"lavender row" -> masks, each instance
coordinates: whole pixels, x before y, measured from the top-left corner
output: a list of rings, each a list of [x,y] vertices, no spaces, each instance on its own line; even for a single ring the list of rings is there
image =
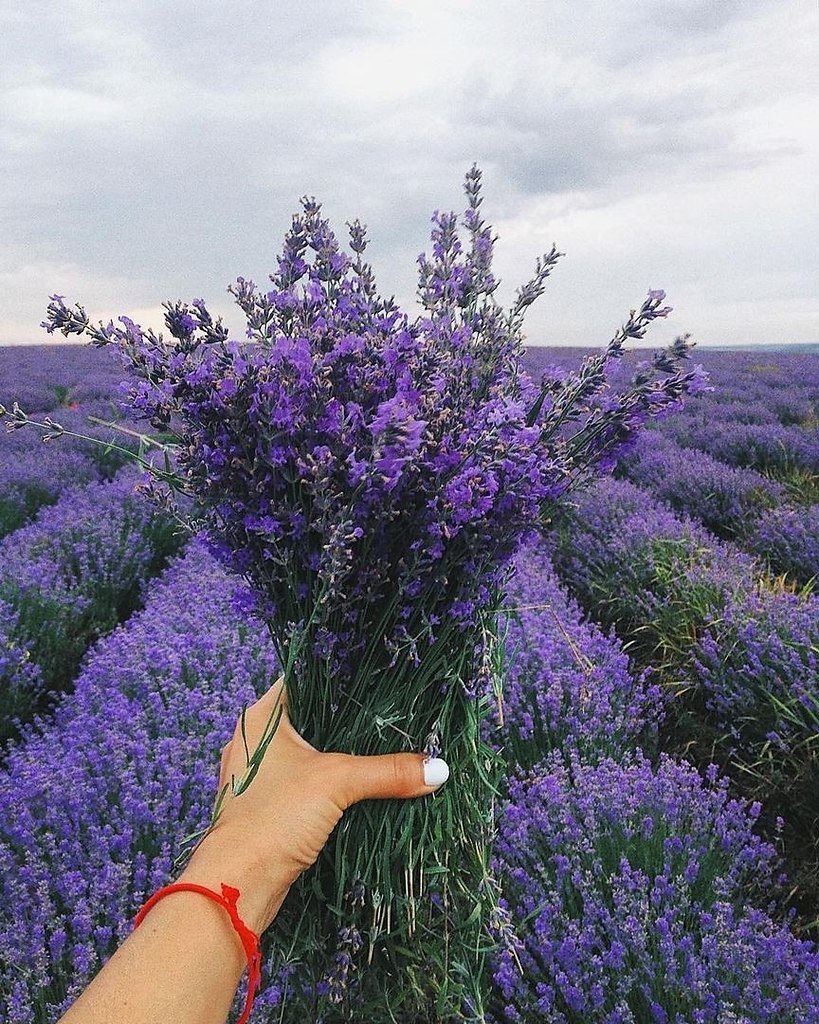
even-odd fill
[[[603,633],[593,622],[588,622],[576,601],[570,597],[553,570],[544,543],[532,543],[516,555],[515,572],[508,589],[505,619],[503,693],[492,721],[511,767],[535,765],[548,751],[572,748],[588,762],[632,748],[640,742],[652,742],[662,713],[662,693],[646,671],[634,677],[619,639]]]
[[[742,539],[742,544],[774,573],[784,573],[799,582],[806,583],[819,579],[819,502],[804,508],[784,506],[768,510],[761,515]]]
[[[760,362],[760,355],[751,353],[713,353],[706,350],[696,353],[710,376],[711,388],[689,396],[682,408],[668,410],[663,422],[648,437],[667,437],[683,448],[701,451],[732,467],[757,471],[784,483],[791,501],[808,505],[819,502],[819,356],[777,354],[774,362]],[[560,378],[580,357],[581,353],[528,349],[525,362],[535,376],[543,373]],[[614,394],[624,390],[640,354],[632,353],[620,363],[607,368],[608,382]]]
[[[734,539],[746,532],[748,520],[758,518],[761,513],[783,503],[787,495],[783,487],[752,470],[734,468],[699,451],[692,451],[682,448],[659,432],[649,432],[640,436],[631,450],[618,461],[617,475],[626,477],[636,485],[649,491],[655,499],[668,504],[675,510],[700,521],[715,535],[724,539]]]
[[[786,573],[798,582],[805,583],[819,574],[819,505],[790,507],[785,487],[752,470],[734,468],[699,451],[683,449],[662,434],[652,432],[641,435],[631,451],[619,460],[616,473],[651,493],[652,497],[697,520],[717,537],[732,540],[764,561],[770,573]]]
[[[150,893],[169,881],[184,838],[209,822],[220,748],[230,736],[241,706],[256,699],[275,679],[275,658],[262,626],[231,612],[232,583],[204,552],[195,547],[148,590],[146,607],[95,647],[78,678],[73,693],[64,697],[52,720],[29,727],[23,741],[11,751],[0,781],[0,1018],[11,1024],[55,1022],[130,930],[135,913]],[[263,998],[253,1019],[264,1019]]]
[[[710,374],[713,390],[695,397],[662,425],[662,432],[684,447],[699,449],[735,467],[757,470],[794,484],[790,493],[799,500],[799,490],[806,491],[805,501],[817,500],[816,476],[819,465],[819,356],[778,353],[773,357],[752,353],[702,353],[703,362]]]
[[[773,896],[780,879],[775,851],[754,832],[760,806],[728,800],[726,780],[717,781],[713,766],[707,783],[689,766],[662,756],[656,769],[639,753],[629,754],[661,711],[657,687],[631,675],[621,644],[589,623],[556,580],[543,544],[532,545],[518,556],[509,594],[505,651],[507,662],[500,731],[514,778],[500,817],[495,867],[503,881],[508,919],[495,924],[505,941],[494,959],[493,1017],[497,1021],[720,1021],[728,1019],[808,1021],[819,1012],[819,957],[811,943],[798,941],[781,921]]]
[[[124,450],[136,451],[139,443],[134,436],[100,424],[95,420],[120,420],[120,414],[113,402],[96,401],[74,409],[66,408],[52,412],[52,418],[68,431],[89,436],[107,445],[82,440],[67,433],[45,442],[41,438],[49,431],[30,428],[0,435],[0,537],[5,536],[32,518],[40,507],[56,502],[63,490],[70,485],[111,479],[129,458]],[[130,427],[121,420],[118,426]],[[117,447],[108,447],[110,441]]]
[[[637,628],[653,622],[652,631],[643,634],[638,645],[646,661],[664,667],[664,652],[676,654],[678,635],[689,637],[688,619],[699,622],[706,611],[719,603],[727,592],[752,586],[758,567],[753,558],[720,541],[689,517],[679,516],[630,482],[605,479],[577,496],[570,514],[561,519],[549,542],[555,567],[581,603],[604,627],[616,626],[619,633],[633,634]],[[675,604],[684,597],[691,602]]]
[[[0,675],[0,739],[15,734],[17,721],[31,714],[50,692],[67,688],[88,645],[130,614],[139,603],[144,583],[156,574],[179,542],[172,523],[133,490],[137,477],[128,469],[114,481],[69,489],[55,505],[41,509],[35,521],[0,540],[0,599],[9,609],[3,621],[0,647],[24,651],[25,658],[10,658]]]
[[[808,1024],[819,1019],[819,955],[812,943],[798,940],[779,919],[772,897],[781,883],[775,850],[754,832],[760,806],[728,799],[726,784],[712,768],[705,782],[692,767],[662,756],[656,769],[638,753],[621,763],[608,759],[593,767],[556,751],[532,772],[513,779],[500,819],[496,855],[511,921],[518,922],[518,940],[495,956],[495,1021],[616,1024],[721,1024],[728,1021],[752,1021],[756,1024]]]
[[[553,556],[556,568],[593,617],[631,639],[631,651],[659,670],[666,684],[679,692],[676,742],[704,761],[716,752],[723,764],[737,767],[736,779],[746,792],[783,808],[793,842],[819,840],[819,828],[811,792],[819,780],[819,597],[789,593],[765,578],[761,565],[729,544],[719,542],[692,520],[679,518],[629,482],[609,480],[600,483],[580,497],[572,513],[555,532]]]
[[[695,448],[733,466],[776,474],[785,474],[795,469],[815,473],[819,472],[819,428],[750,423],[716,419],[706,414],[695,416],[678,416],[663,423],[662,432],[684,448]]]
[[[752,424],[770,424],[816,426],[819,415],[819,355],[782,352],[767,355],[751,352],[723,352],[705,349],[696,349],[697,359],[708,373],[714,390],[690,398],[675,416],[742,422]],[[535,378],[551,367],[574,368],[588,352],[583,349],[546,348],[531,347],[526,350],[526,367]],[[629,353],[624,363],[609,375],[615,389],[625,380],[632,366],[644,357],[640,352]]]
[[[688,406],[691,411],[707,406],[712,416],[749,422],[774,422],[770,416],[783,425],[815,424],[819,407],[819,355],[788,352],[767,354],[748,352],[714,353],[702,351],[700,357],[709,372],[715,391]]]

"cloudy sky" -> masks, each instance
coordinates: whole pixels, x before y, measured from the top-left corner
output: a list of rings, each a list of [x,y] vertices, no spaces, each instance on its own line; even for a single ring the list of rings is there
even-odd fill
[[[127,313],[145,325],[162,326],[162,300],[203,297],[242,337],[244,321],[224,289],[239,275],[265,282],[300,195],[315,194],[339,231],[356,216],[368,224],[380,289],[414,308],[417,254],[427,247],[430,214],[436,209],[462,209],[462,176],[474,160],[484,169],[484,213],[499,234],[496,261],[503,301],[529,276],[535,257],[555,243],[565,254],[526,324],[529,343],[602,345],[650,288],[665,288],[675,312],[646,339],[659,345],[688,330],[702,345],[819,341],[819,139],[818,7],[815,0],[366,0],[280,2],[193,0],[29,0],[0,10],[0,345],[49,340],[39,326],[52,291],[84,304],[96,319]]]

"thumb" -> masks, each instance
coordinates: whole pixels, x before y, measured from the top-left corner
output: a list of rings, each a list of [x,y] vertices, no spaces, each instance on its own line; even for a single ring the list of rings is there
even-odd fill
[[[449,768],[445,761],[438,758],[430,759],[421,754],[407,753],[395,753],[384,755],[360,756],[356,755],[342,755],[341,770],[341,787],[345,808],[361,800],[379,798],[409,798],[429,795],[449,778]]]

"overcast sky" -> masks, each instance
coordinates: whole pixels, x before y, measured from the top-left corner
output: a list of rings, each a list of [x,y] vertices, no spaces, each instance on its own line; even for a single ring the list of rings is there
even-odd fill
[[[688,330],[700,344],[819,342],[819,73],[817,0],[406,0],[280,2],[191,0],[29,0],[0,5],[0,344],[52,340],[38,327],[52,291],[83,303],[96,320],[126,313],[146,326],[162,327],[162,300],[203,298],[243,337],[244,321],[225,289],[239,275],[264,283],[300,195],[316,195],[340,233],[354,216],[368,224],[380,289],[415,310],[416,256],[428,246],[429,218],[434,209],[463,209],[462,176],[474,160],[484,169],[484,213],[499,235],[495,259],[504,301],[530,275],[535,257],[555,243],[565,254],[526,323],[529,343],[602,345],[650,288],[664,288],[675,311],[646,338],[659,345]]]

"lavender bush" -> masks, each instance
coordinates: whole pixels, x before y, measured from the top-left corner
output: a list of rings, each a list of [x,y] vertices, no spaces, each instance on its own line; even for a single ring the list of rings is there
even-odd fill
[[[667,686],[691,686],[685,670],[690,662],[692,639],[701,634],[708,614],[722,606],[730,593],[749,591],[761,570],[754,560],[730,545],[718,541],[700,525],[687,517],[679,517],[630,482],[604,479],[579,496],[573,507],[557,523],[550,541],[555,566],[585,608],[606,627],[615,626],[622,637],[627,637],[644,663],[653,665]]]
[[[553,754],[537,770],[512,781],[509,798],[500,814],[497,853],[512,919],[523,922],[520,947],[495,955],[494,974],[499,993],[493,1014],[497,1021],[620,1024],[719,1024],[731,1020],[768,1024],[808,1024],[819,1017],[819,956],[812,944],[795,939],[786,926],[771,917],[771,898],[780,880],[775,850],[754,833],[759,807],[728,799],[725,780],[718,781],[712,768],[706,784],[691,767],[662,756],[657,769],[638,754],[624,764],[609,760],[591,768],[574,757]]]
[[[350,252],[344,253],[312,199],[294,219],[269,292],[242,278],[230,289],[246,316],[251,344],[236,344],[201,302],[166,304],[169,342],[127,319],[94,328],[84,311],[53,296],[46,328],[118,346],[133,376],[129,402],[156,428],[177,431],[168,447],[180,469],[155,468],[157,500],[170,501],[161,483],[192,498],[191,524],[205,529],[215,554],[249,581],[285,671],[293,722],[316,747],[374,753],[400,749],[442,751],[455,769],[450,783],[431,801],[356,806],[345,818],[313,871],[292,896],[306,910],[292,940],[298,955],[314,956],[341,927],[356,937],[357,984],[330,986],[319,1010],[325,1019],[393,1020],[398,1016],[482,1018],[482,967],[496,891],[487,864],[499,757],[479,734],[488,710],[478,683],[495,663],[495,621],[511,558],[520,543],[576,482],[596,466],[610,465],[618,449],[644,421],[702,384],[700,372],[678,370],[688,348],[684,338],[654,357],[604,409],[595,403],[627,339],[642,337],[651,320],[668,314],[663,291],[653,291],[602,352],[565,381],[533,383],[520,365],[524,310],[540,295],[559,253],[546,253],[507,313],[495,302],[491,263],[494,237],[480,215],[480,174],[475,167],[466,177],[468,246],[463,247],[455,214],[435,214],[432,258],[419,258],[422,313],[414,322],[376,292],[361,224],[350,224]],[[12,412],[11,424],[25,424],[25,413]],[[247,784],[265,744],[249,763]]]
[[[41,668],[32,658],[31,643],[22,637],[18,611],[10,604],[0,598],[0,682],[2,689],[0,724],[0,741],[6,739],[8,727],[5,720],[11,719],[32,704],[44,689]]]
[[[775,473],[786,473],[794,468],[816,473],[819,469],[819,435],[816,428],[806,429],[767,424],[752,424],[724,421],[679,419],[672,430],[671,424],[664,428],[681,446],[699,449],[730,465]]]
[[[787,836],[808,924],[815,918],[819,883],[815,870],[815,850],[819,840],[819,823],[815,811],[816,762],[819,737],[817,666],[819,598],[783,591],[754,561],[727,544],[720,544],[693,522],[678,519],[627,482],[603,481],[580,499],[569,523],[563,522],[554,535],[554,561],[588,609],[631,641],[631,652],[657,668],[661,680],[678,696],[667,719],[664,742],[702,763],[714,757],[731,770],[735,783],[746,794],[764,799],[787,820]]]
[[[88,645],[128,615],[138,604],[145,581],[157,573],[178,542],[172,523],[134,491],[135,475],[129,470],[114,482],[69,489],[56,505],[41,509],[35,521],[0,541],[0,599],[13,607],[15,614],[2,642],[25,646],[38,670],[37,681],[53,692],[68,686]],[[30,714],[36,706],[40,687],[28,689],[5,675],[0,676],[0,737],[14,734],[16,719]]]
[[[815,800],[819,779],[819,598],[760,589],[749,594],[737,595],[712,615],[694,651],[694,674],[706,697],[706,706],[717,724],[719,755],[736,766],[743,790],[787,815],[791,835],[808,848],[812,860],[819,845],[819,809]]]
[[[97,468],[85,455],[45,446],[31,434],[26,434],[27,451],[18,449],[13,454],[0,450],[0,537],[4,537],[32,519],[41,507],[54,503],[68,486],[98,480]]]
[[[121,421],[120,414],[113,402],[97,401],[80,407],[59,409],[59,421],[48,434],[59,434],[59,444],[52,438],[46,443],[31,430],[18,430],[0,435],[0,537],[4,536],[30,520],[41,506],[55,503],[61,494],[69,485],[111,479],[125,463],[131,451],[137,452],[140,444],[135,436],[121,431],[129,425]],[[106,427],[101,422],[119,421],[116,426]],[[89,441],[75,435],[81,434],[94,440]]]
[[[703,351],[701,357],[715,390],[691,402],[681,416],[688,417],[761,424],[779,422],[783,425],[814,426],[819,404],[819,359],[814,355],[781,351],[766,357],[752,351]]]
[[[613,636],[607,636],[592,622],[586,621],[579,607],[559,582],[549,562],[543,542],[528,545],[518,553],[504,608],[504,673],[502,694],[497,695],[491,726],[495,742],[501,742],[509,768],[530,767],[554,749],[576,749],[586,762],[616,754],[652,739],[662,712],[661,693],[646,670],[634,677],[620,642]]]

